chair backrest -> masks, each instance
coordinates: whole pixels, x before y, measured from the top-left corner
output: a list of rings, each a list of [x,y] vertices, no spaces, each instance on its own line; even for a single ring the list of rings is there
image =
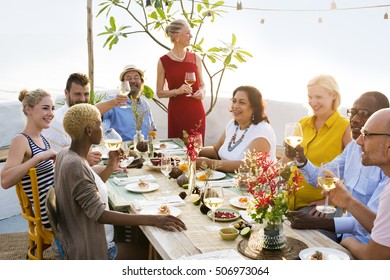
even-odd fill
[[[30,168],[29,173],[31,180],[31,184],[33,200],[33,206],[24,190],[20,180],[16,185],[16,191],[22,211],[22,215],[28,222],[29,230],[28,234],[30,242],[28,253],[28,257],[31,259],[43,259],[43,251],[49,247],[53,239],[53,233],[50,231],[44,228],[41,217],[40,200],[38,188],[38,184],[36,172],[36,168]]]
[[[54,234],[54,239],[56,243],[61,259],[64,259],[64,255],[62,247],[60,244],[58,232],[58,218],[57,211],[56,198],[55,191],[54,187],[51,187],[48,192],[47,194],[46,201],[46,209],[50,224],[52,228],[52,230]]]

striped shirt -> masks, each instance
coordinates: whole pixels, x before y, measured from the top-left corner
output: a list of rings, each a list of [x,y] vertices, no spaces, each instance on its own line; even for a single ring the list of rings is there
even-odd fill
[[[54,167],[53,160],[45,160],[38,163],[35,168],[36,168],[37,177],[38,185],[38,189],[40,204],[42,222],[45,228],[51,228],[47,214],[45,205],[46,197],[48,191],[51,186],[53,186],[54,174]],[[24,135],[27,139],[32,153],[32,157],[42,152],[44,152],[50,149],[50,145],[46,139],[41,135],[41,139],[42,139],[45,145],[44,149],[35,144],[31,138],[27,135],[23,133],[20,134]],[[22,185],[25,192],[31,203],[33,204],[33,199],[31,183],[31,179],[28,173],[22,179]]]

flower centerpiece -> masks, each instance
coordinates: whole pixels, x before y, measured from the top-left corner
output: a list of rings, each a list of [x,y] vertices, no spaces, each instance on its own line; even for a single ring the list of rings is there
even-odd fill
[[[258,250],[260,247],[268,249],[280,249],[285,246],[286,240],[283,230],[283,222],[288,210],[287,202],[290,195],[294,194],[299,187],[299,183],[300,179],[298,170],[293,171],[292,180],[289,180],[291,174],[290,167],[286,165],[279,165],[274,163],[269,157],[267,153],[248,151],[245,155],[243,167],[249,169],[249,175],[237,174],[238,182],[245,185],[248,193],[252,196],[248,204],[247,212],[254,221],[264,225],[264,231],[262,236],[253,242],[251,249]],[[247,245],[251,247],[250,241]]]
[[[147,110],[143,111],[140,112],[137,107],[137,100],[135,100],[131,95],[132,105],[131,103],[131,108],[133,112],[134,118],[135,119],[136,133],[133,139],[134,143],[134,148],[141,152],[145,152],[149,149],[147,143],[144,143],[144,137],[142,133],[142,126],[144,118],[147,112]]]
[[[186,153],[187,155],[187,160],[189,164],[188,174],[188,178],[189,182],[188,185],[188,193],[191,194],[196,185],[196,160],[201,149],[203,145],[202,134],[198,131],[201,126],[202,120],[200,120],[198,125],[193,129],[188,132],[184,130],[183,133],[183,139],[187,149]]]

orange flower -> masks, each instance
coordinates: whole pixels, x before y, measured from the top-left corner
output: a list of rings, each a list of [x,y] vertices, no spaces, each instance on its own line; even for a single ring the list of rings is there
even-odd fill
[[[150,131],[149,132],[149,136],[153,137],[154,139],[157,135],[157,132],[152,130]]]
[[[188,165],[185,163],[179,165],[179,169],[182,171],[184,171],[188,170]]]
[[[209,176],[205,173],[201,175],[196,178],[201,181],[206,181],[207,180]]]

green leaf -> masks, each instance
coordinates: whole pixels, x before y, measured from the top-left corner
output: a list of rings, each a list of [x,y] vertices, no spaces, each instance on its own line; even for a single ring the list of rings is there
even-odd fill
[[[110,19],[110,25],[113,31],[117,30],[116,29],[115,18],[111,16]]]
[[[115,35],[112,35],[108,37],[103,46],[103,48],[111,41],[114,36]]]
[[[233,32],[232,37],[232,46],[234,46],[235,45],[237,40],[235,35]]]
[[[154,97],[154,93],[153,89],[146,85],[144,85],[144,87],[143,94],[144,94],[146,98],[151,99]]]
[[[96,16],[97,17],[105,10],[110,6],[108,5],[107,5],[101,9]],[[102,3],[99,5],[103,4],[105,3]]]

